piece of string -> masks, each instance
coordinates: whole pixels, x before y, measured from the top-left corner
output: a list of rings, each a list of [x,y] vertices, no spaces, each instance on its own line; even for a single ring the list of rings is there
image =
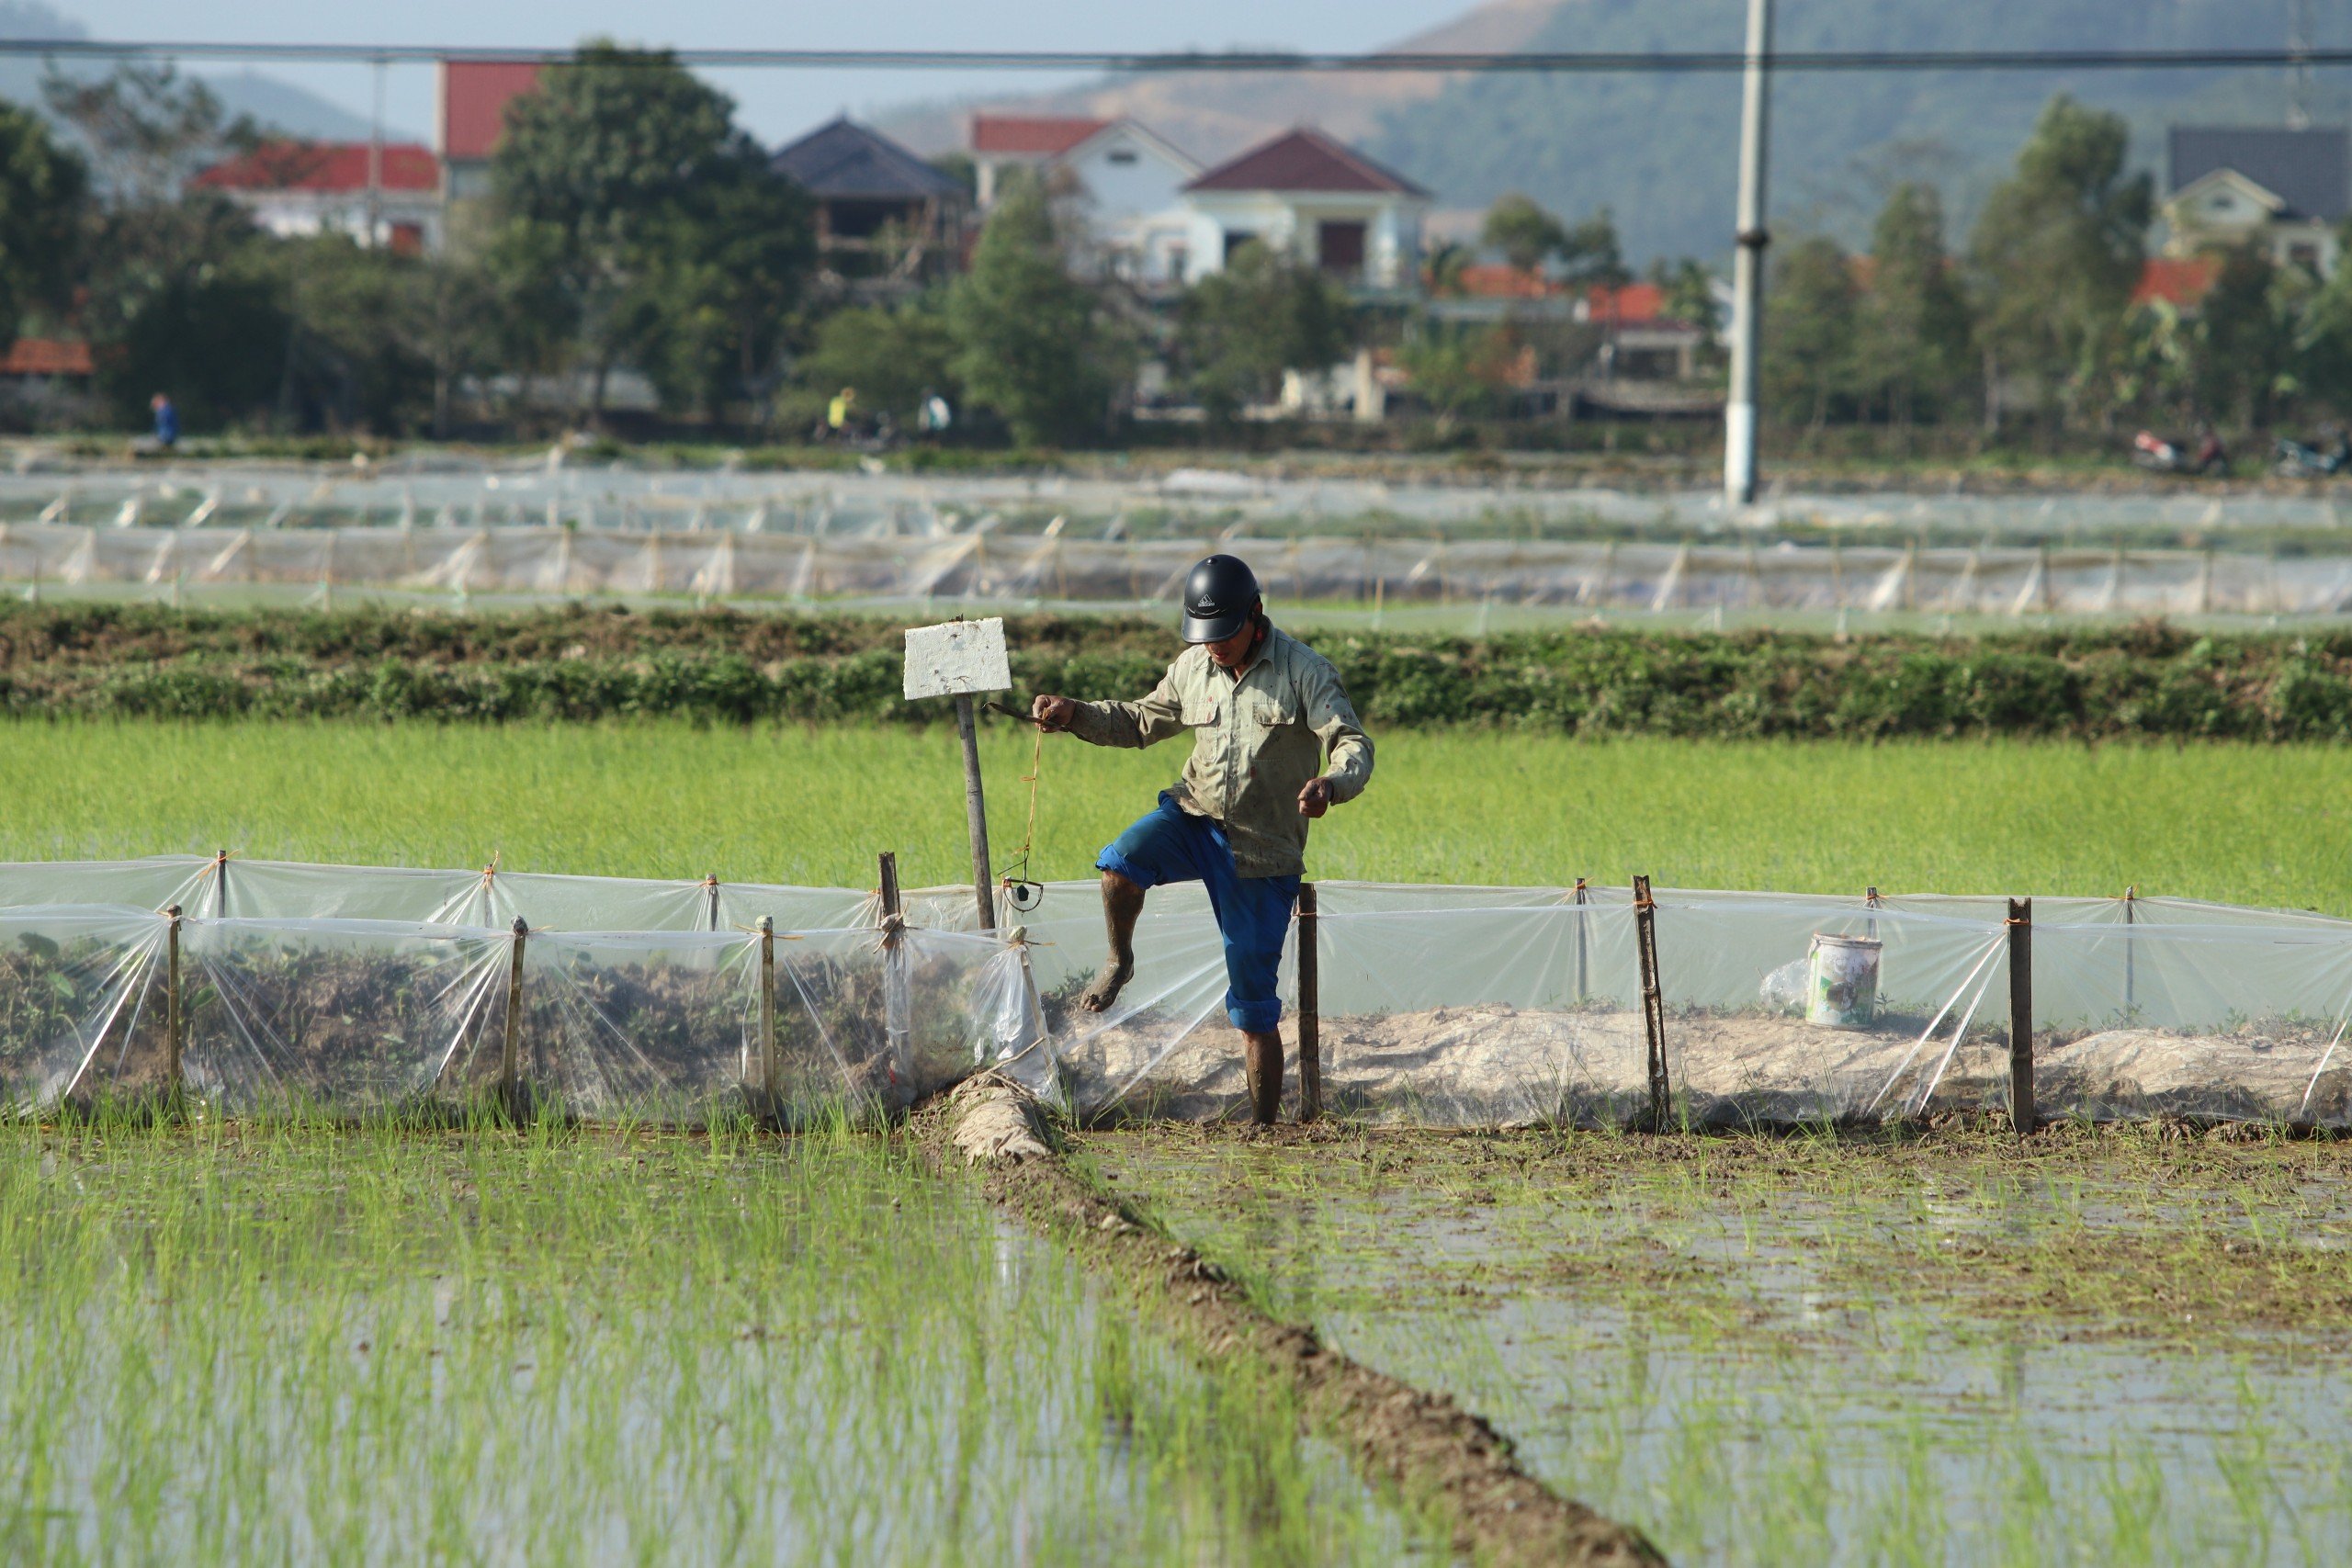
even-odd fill
[[[1024,840],[1002,874],[1002,880],[1010,882],[1031,882],[1028,863],[1034,845],[1045,728],[1037,724],[1035,730],[1031,768],[1021,779],[1029,788]],[[1019,873],[1017,876],[1012,874],[1016,866]]]

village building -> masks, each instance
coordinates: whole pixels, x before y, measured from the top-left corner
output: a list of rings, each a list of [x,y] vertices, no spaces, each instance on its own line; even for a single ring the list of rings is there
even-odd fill
[[[1194,278],[1221,269],[1246,246],[1258,243],[1275,248],[1361,292],[1409,294],[1418,288],[1422,227],[1430,201],[1427,190],[1317,130],[1303,127],[1275,137],[1193,179],[1182,191],[1191,214],[1185,275]]]
[[[1152,289],[1180,287],[1187,278],[1194,219],[1183,195],[1185,186],[1203,172],[1198,162],[1136,120],[978,115],[973,117],[969,143],[983,212],[1000,199],[1008,174],[1017,170],[1041,180],[1080,238],[1080,257],[1093,272]]]
[[[444,172],[444,196],[452,201],[479,197],[489,193],[491,160],[504,130],[506,107],[514,99],[537,90],[543,68],[538,62],[524,61],[444,61],[438,62],[435,147]]]
[[[842,116],[775,152],[772,165],[808,194],[818,249],[829,266],[909,282],[952,266],[959,260],[971,199],[963,183],[890,139]]]
[[[259,228],[288,239],[339,232],[365,244],[409,254],[435,248],[441,243],[444,209],[440,162],[427,147],[412,143],[271,141],[201,171],[192,183],[199,188],[217,191],[248,212]]]
[[[2253,244],[2280,265],[2297,265],[2321,277],[2332,276],[2340,258],[2336,227],[2352,209],[2352,138],[2343,127],[2309,129],[2174,127],[2169,133],[2167,194],[2162,205],[2167,256],[2180,259],[2214,248]]]

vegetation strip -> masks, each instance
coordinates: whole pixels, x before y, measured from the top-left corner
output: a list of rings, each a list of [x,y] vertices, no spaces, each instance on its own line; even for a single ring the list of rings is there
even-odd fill
[[[1105,1278],[1121,1281],[1205,1358],[1252,1357],[1295,1390],[1308,1419],[1348,1450],[1366,1475],[1415,1501],[1441,1506],[1453,1515],[1457,1550],[1495,1563],[1657,1563],[1666,1560],[1641,1534],[1549,1489],[1517,1463],[1511,1440],[1443,1394],[1430,1394],[1326,1348],[1314,1329],[1278,1321],[1253,1303],[1247,1289],[1193,1249],[1170,1240],[1146,1212],[1083,1179],[1064,1158],[1057,1135],[1032,1096],[992,1073],[968,1081],[915,1119],[916,1136],[944,1163],[956,1155],[987,1170],[985,1189],[989,1199],[1069,1246]]]
[[[2352,739],[2352,633],[2204,635],[2155,623],[2121,627],[1946,637],[1752,632],[1721,635],[1585,627],[1478,638],[1374,633],[1317,637],[1368,723],[1378,728],[1465,725],[1584,735],[1879,739],[2008,735],[2072,739]],[[176,612],[162,606],[86,605],[0,608],[0,713],[48,716],[426,718],[486,722],[595,719],[660,714],[713,722],[939,722],[947,707],[902,700],[900,625],[874,617],[571,607],[503,615],[468,616],[405,612]],[[1018,685],[1089,696],[1134,694],[1156,682],[1171,647],[1170,627],[1154,620],[1015,616],[1009,629]]]

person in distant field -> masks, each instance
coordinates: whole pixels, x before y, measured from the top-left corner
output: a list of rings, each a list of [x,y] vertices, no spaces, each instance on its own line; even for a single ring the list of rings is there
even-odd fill
[[[1108,1010],[1134,974],[1134,931],[1148,888],[1164,883],[1203,881],[1223,937],[1228,984],[1227,1015],[1244,1038],[1244,1059],[1254,1118],[1261,1125],[1276,1121],[1283,1080],[1277,971],[1303,871],[1309,821],[1362,794],[1372,773],[1374,754],[1330,662],[1270,624],[1254,574],[1238,558],[1216,554],[1195,564],[1187,579],[1181,634],[1187,645],[1152,693],[1138,702],[1082,702],[1060,695],[1037,695],[1031,714],[1041,728],[1106,746],[1146,747],[1189,728],[1199,732],[1182,777],[1098,856],[1111,953],[1080,1001],[1090,1011]]]
[[[152,396],[151,404],[153,424],[153,438],[157,448],[168,452],[174,448],[179,437],[179,422],[175,405],[167,394],[158,391]]]
[[[854,409],[856,398],[854,389],[845,387],[829,402],[827,413],[827,429],[836,439],[846,435]]]
[[[923,434],[943,434],[948,431],[953,422],[953,411],[946,400],[934,390],[926,389],[921,402],[919,416],[919,428]]]

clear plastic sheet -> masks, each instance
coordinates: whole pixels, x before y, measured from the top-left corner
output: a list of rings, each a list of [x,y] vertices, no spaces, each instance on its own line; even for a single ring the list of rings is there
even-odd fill
[[[167,922],[146,909],[96,906],[35,906],[0,909],[0,1111],[16,1117],[42,1113],[67,1100],[135,1096],[162,1088],[165,1052],[162,966]]]
[[[1034,911],[997,910],[1000,935],[980,935],[968,887],[910,890],[901,928],[882,931],[878,897],[861,890],[298,864],[192,857],[0,866],[0,1100],[20,1115],[165,1090],[170,926],[157,905],[180,903],[181,1084],[193,1101],[229,1115],[305,1107],[341,1116],[436,1112],[503,1092],[513,1090],[565,1116],[692,1122],[744,1104],[795,1119],[906,1106],[984,1065],[1008,1071],[1082,1117],[1219,1118],[1244,1112],[1241,1054],[1223,1013],[1223,943],[1197,884],[1154,890],[1137,931],[1137,972],[1107,1012],[1078,1005],[1104,953],[1098,884],[1055,883]],[[2007,903],[2000,898],[1904,896],[1877,899],[1658,889],[1654,895],[1671,1118],[1690,1124],[1867,1122],[2007,1103]],[[1336,1115],[1423,1125],[1633,1124],[1650,1110],[1634,906],[1626,889],[1459,887],[1319,883],[1318,1001],[1326,1108]],[[2038,1106],[2045,1117],[2181,1116],[2352,1125],[2352,920],[2161,898],[2043,898],[2033,908]],[[1296,928],[1282,964],[1286,1043],[1296,1049]],[[1818,948],[1862,964],[1833,1006]],[[775,920],[773,1006],[762,1009],[760,918]],[[525,919],[520,1014],[507,1021],[517,916]]]
[[[2079,1116],[2098,1120],[2165,1116],[2352,1125],[2352,1062],[2344,1047],[2346,1018],[2352,1015],[2352,923],[2286,911],[2260,911],[2162,899],[2135,899],[2067,910],[2036,900],[2032,927],[2037,1105],[2042,1117]]]
[[[503,1023],[509,942],[492,931],[397,921],[339,919],[184,919],[180,934],[185,1030],[181,1068],[188,1098],[222,1114],[296,1113],[349,1117],[419,1112],[431,1104],[458,1108],[469,1073]]]
[[[708,600],[820,600],[1132,605],[1169,603],[1211,538],[1255,562],[1270,592],[1290,604],[1474,604],[1650,614],[1697,611],[1962,615],[2341,615],[2352,603],[2352,558],[2165,548],[1771,546],[1361,535],[1232,534],[1229,523],[1192,537],[1078,537],[1051,525],[1037,534],[974,527],[933,507],[917,527],[901,532],[904,513],[875,519],[868,533],[834,533],[810,513],[808,531],[772,530],[776,507],[738,507],[732,527],[707,507],[649,520],[614,515],[597,528],[537,519],[471,525],[294,527],[0,521],[0,581],[74,591],[107,588],[156,595],[380,591],[419,595],[538,597],[666,595]]]

